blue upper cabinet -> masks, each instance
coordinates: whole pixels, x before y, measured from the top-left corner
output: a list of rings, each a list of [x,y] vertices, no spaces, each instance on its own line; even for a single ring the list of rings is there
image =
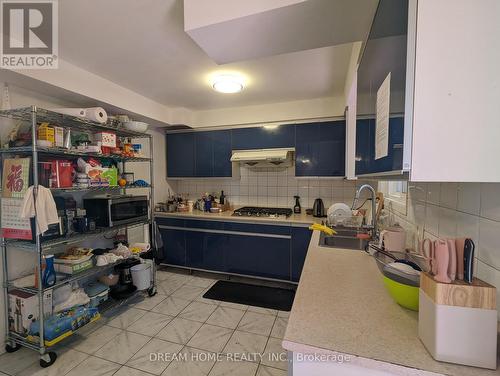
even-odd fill
[[[223,130],[221,131],[217,131],[209,132],[212,134],[213,148],[213,177],[232,177],[232,163],[230,160],[232,152],[231,130]]]
[[[195,133],[175,133],[166,135],[167,153],[167,177],[191,177],[195,176]]]
[[[281,125],[274,128],[258,127],[232,129],[232,148],[235,150],[260,149],[269,148],[292,148],[295,144],[295,129],[294,125]]]
[[[296,176],[345,176],[345,121],[333,121],[301,124],[296,126],[296,159],[295,168]]]
[[[404,121],[403,117],[391,117],[389,120],[389,131],[388,154],[386,157],[375,159],[375,119],[358,119],[356,125],[356,175],[371,174],[384,172],[401,171],[403,166],[403,150],[404,128]]]
[[[214,177],[214,163],[213,142],[211,132],[194,132],[195,138],[195,177]]]
[[[167,135],[167,177],[232,177],[232,164],[230,161],[232,148],[231,145],[231,131],[227,130],[220,131],[191,132],[181,133],[172,133]]]

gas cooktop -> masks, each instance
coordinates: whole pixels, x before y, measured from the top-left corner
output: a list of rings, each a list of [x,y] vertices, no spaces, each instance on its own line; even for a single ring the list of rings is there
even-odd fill
[[[292,209],[286,208],[278,208],[256,207],[243,207],[234,211],[232,215],[235,216],[259,217],[272,217],[270,218],[279,217],[287,217],[291,216],[293,212]]]

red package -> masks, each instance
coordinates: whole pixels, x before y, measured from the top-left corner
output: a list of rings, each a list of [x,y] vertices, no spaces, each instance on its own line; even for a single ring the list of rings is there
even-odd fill
[[[73,178],[74,170],[72,162],[68,160],[51,160],[52,166],[51,177],[49,181],[50,185],[50,188],[67,188],[72,187]]]

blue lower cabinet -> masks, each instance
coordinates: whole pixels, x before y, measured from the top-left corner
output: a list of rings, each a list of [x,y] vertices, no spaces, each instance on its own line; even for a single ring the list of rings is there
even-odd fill
[[[160,232],[164,245],[164,256],[163,263],[170,264],[180,266],[186,266],[186,244],[185,231],[180,229],[166,229],[160,227]]]
[[[224,248],[226,241],[226,237],[224,234],[193,231],[186,231],[186,266],[193,268],[223,272],[225,268],[224,256]]]
[[[284,238],[267,237],[247,235],[228,235],[228,240],[225,249],[225,260],[226,264],[225,271],[230,273],[246,275],[285,280],[290,280],[290,239]]]
[[[298,282],[300,278],[309,245],[312,234],[312,231],[305,227],[292,227],[291,255],[291,281]]]

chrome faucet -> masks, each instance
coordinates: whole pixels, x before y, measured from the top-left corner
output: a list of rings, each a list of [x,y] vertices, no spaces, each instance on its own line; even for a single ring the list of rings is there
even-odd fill
[[[360,197],[361,192],[365,189],[366,189],[370,190],[372,197],[371,196],[372,206],[372,223],[371,227],[372,231],[372,239],[375,239],[377,235],[377,231],[376,208],[376,193],[374,189],[371,185],[367,184],[363,184],[357,188],[355,196],[353,202],[351,210],[355,210],[356,209],[356,205]]]

